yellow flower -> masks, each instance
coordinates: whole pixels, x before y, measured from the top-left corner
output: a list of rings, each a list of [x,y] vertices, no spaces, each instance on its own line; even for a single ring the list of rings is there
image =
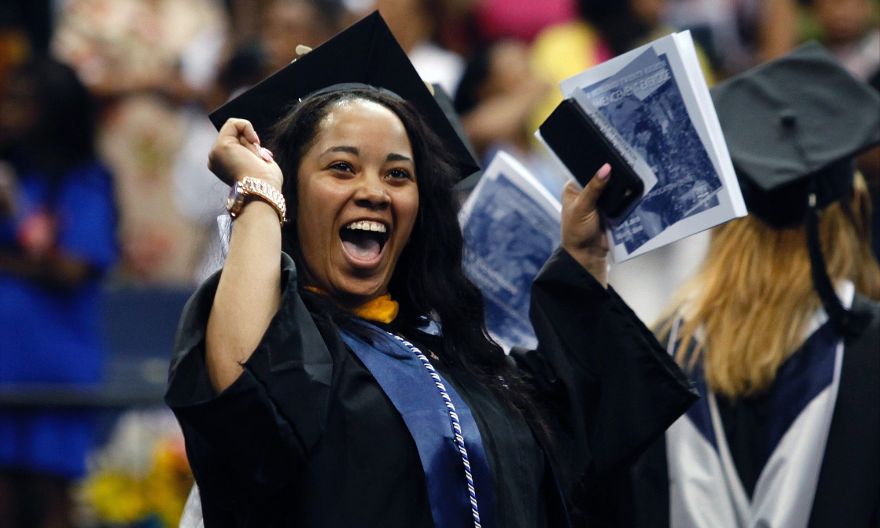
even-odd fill
[[[83,492],[89,504],[94,508],[96,515],[100,518],[113,523],[126,523],[135,521],[144,517],[148,512],[146,497],[139,482],[131,476],[116,472],[107,471],[88,477],[84,484]]]
[[[169,527],[176,526],[183,510],[184,504],[193,481],[189,467],[184,452],[178,444],[171,440],[157,442],[154,452],[153,466],[146,480],[145,494],[150,498],[151,509],[158,514],[164,525]]]
[[[159,518],[163,527],[172,528],[177,526],[187,497],[193,482],[181,438],[161,438],[152,445],[149,471],[144,474],[137,474],[113,467],[100,469],[86,478],[82,485],[82,496],[97,518],[103,522],[125,524],[144,520],[150,517]]]

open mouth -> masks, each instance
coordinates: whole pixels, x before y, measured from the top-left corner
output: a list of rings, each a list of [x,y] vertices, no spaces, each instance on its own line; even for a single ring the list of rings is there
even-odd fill
[[[376,261],[380,256],[383,248],[389,236],[388,229],[383,223],[366,220],[359,220],[346,225],[340,230],[340,236],[344,250],[353,259],[367,263]]]

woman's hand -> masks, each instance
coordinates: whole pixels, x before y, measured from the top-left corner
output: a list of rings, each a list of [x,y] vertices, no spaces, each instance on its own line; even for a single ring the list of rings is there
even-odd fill
[[[563,191],[562,204],[561,246],[606,288],[608,270],[607,257],[609,246],[603,223],[597,207],[597,202],[609,180],[611,169],[610,165],[604,164],[581,191],[573,182],[568,182]]]
[[[243,119],[229,118],[222,127],[209,155],[208,168],[224,182],[231,185],[245,177],[249,176],[265,180],[281,190],[283,181],[283,176],[280,169],[273,159],[272,153],[267,149],[261,147],[259,138],[251,123]]]

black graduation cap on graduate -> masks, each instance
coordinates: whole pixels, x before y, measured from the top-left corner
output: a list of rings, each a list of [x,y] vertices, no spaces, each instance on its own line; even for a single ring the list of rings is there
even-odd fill
[[[713,101],[749,211],[776,228],[806,224],[814,285],[833,324],[843,332],[857,331],[864,321],[843,307],[835,294],[825,267],[818,236],[818,210],[850,195],[854,173],[854,158],[861,152],[880,142],[880,96],[869,86],[850,75],[825,48],[814,42],[802,46],[785,56],[752,69],[717,85],[712,91]]]
[[[462,178],[479,170],[478,164],[418,74],[377,10],[341,32],[328,41],[280,70],[210,114],[211,121],[219,129],[229,117],[249,119],[260,136],[267,137],[269,129],[301,99],[314,92],[336,85],[351,83],[367,84],[388,90],[413,104],[433,131],[439,136],[454,159]]]
[[[826,49],[812,41],[778,59],[752,69],[717,85],[712,91],[714,104],[749,211],[768,223],[778,227],[797,225],[804,220],[810,194],[814,193],[820,209],[848,194],[852,184],[852,162],[855,156],[880,141],[880,96],[868,85],[851,76]]]

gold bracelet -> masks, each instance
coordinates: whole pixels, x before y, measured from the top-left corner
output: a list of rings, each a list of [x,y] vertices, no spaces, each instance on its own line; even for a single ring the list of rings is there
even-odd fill
[[[276,187],[264,180],[248,176],[243,178],[235,183],[231,189],[226,204],[227,211],[234,220],[239,215],[246,204],[253,199],[258,199],[268,204],[274,208],[282,225],[286,222],[286,202],[283,195]]]

